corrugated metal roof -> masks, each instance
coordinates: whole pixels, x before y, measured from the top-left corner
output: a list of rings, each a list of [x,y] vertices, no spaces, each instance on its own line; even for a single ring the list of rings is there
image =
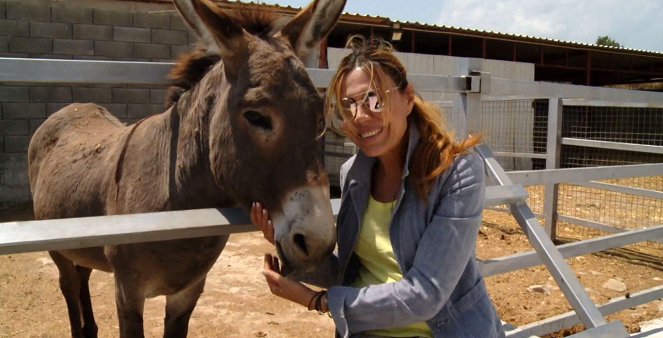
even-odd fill
[[[345,21],[355,22],[347,17],[352,17],[358,20],[369,20],[373,22],[380,22],[384,25],[400,24],[403,29],[424,29],[433,32],[457,32],[463,34],[469,34],[477,36],[491,37],[514,40],[527,41],[534,43],[541,43],[580,48],[587,48],[615,52],[628,52],[642,54],[647,54],[658,57],[663,57],[663,52],[623,47],[612,47],[558,39],[545,38],[526,35],[497,32],[485,30],[467,28],[408,21],[395,21],[390,18],[376,15],[346,12],[344,12]],[[296,13],[302,7],[286,6],[275,4],[268,4],[257,1],[225,0],[211,0],[218,3],[235,4],[241,4],[273,8],[279,11]],[[170,0],[119,0],[122,1],[131,1],[161,3],[170,2]]]
[[[465,28],[461,27],[423,23],[416,21],[395,21],[390,18],[376,15],[364,14],[358,13],[344,12],[344,16],[354,17],[360,19],[368,19],[372,21],[382,21],[386,24],[398,24],[404,29],[410,28],[413,29],[423,29],[440,32],[451,31],[481,36],[504,38],[534,42],[553,44],[610,51],[643,53],[658,56],[663,56],[663,52],[622,47],[601,46],[593,44],[557,39],[545,38],[526,35],[497,32],[485,30]],[[227,0],[216,0],[217,2],[238,3],[271,7],[284,10],[293,11],[301,10],[301,7],[286,6],[275,4],[269,4],[253,1]]]

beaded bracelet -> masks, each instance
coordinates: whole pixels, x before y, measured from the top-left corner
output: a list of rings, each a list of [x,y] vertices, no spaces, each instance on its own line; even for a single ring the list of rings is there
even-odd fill
[[[323,294],[327,292],[323,290],[318,292],[317,292],[313,295],[308,304],[307,309],[310,311],[314,310],[314,309],[320,312],[319,307],[320,299]]]

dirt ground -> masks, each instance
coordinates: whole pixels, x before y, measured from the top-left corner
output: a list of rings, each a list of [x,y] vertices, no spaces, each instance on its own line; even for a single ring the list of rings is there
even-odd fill
[[[233,235],[220,258],[209,274],[205,292],[199,301],[190,323],[189,337],[333,337],[333,323],[331,319],[286,302],[271,295],[259,271],[262,264],[262,255],[273,250],[258,232]],[[56,267],[45,252],[0,256],[0,337],[65,337],[70,334],[65,305],[58,288]],[[663,248],[659,245],[641,245],[593,255],[587,255],[568,260],[592,298],[600,305],[613,298],[663,284]],[[540,266],[486,278],[489,291],[503,320],[515,326],[523,325],[572,310],[545,267]],[[479,258],[489,258],[531,250],[522,232],[508,214],[487,211],[479,237],[477,253]],[[91,289],[100,337],[116,337],[118,328],[115,307],[112,275],[96,271],[92,274]],[[631,332],[638,332],[640,322],[663,316],[663,301],[657,301],[623,311],[608,317],[608,321],[621,320]],[[146,337],[161,337],[162,331],[164,298],[158,297],[147,301],[144,315]],[[9,213],[0,213],[0,222],[30,219],[30,210],[20,209]],[[612,278],[622,281],[628,289],[621,292],[609,290],[603,284]],[[559,236],[567,242],[579,237],[572,228],[563,227]],[[527,289],[540,284],[550,293]]]

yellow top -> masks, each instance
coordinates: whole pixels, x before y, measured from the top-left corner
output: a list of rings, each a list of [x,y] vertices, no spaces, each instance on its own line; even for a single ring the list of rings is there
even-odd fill
[[[389,226],[391,222],[394,202],[381,203],[370,196],[367,208],[363,218],[358,242],[355,251],[360,260],[361,264],[358,277],[353,284],[354,287],[359,287],[400,281],[403,276],[394,254],[389,235]],[[405,327],[370,331],[365,333],[379,336],[392,337],[433,337],[432,332],[425,322],[420,322]]]

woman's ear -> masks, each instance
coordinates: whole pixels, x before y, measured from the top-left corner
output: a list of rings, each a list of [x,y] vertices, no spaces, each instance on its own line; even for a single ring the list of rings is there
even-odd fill
[[[416,95],[415,94],[414,87],[412,83],[408,83],[408,84],[405,89],[405,94],[407,98],[407,103],[408,111],[411,112],[413,108],[415,100]]]
[[[415,95],[414,86],[412,83],[408,83],[408,84],[405,89],[405,92],[407,96],[408,102],[409,105],[410,103],[410,102],[414,103]]]

